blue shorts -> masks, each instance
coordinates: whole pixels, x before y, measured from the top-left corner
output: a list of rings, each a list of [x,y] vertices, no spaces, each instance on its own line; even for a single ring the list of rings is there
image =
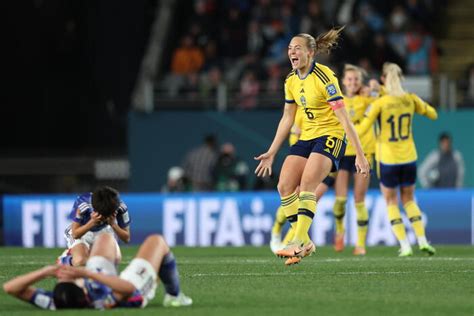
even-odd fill
[[[310,140],[298,140],[294,145],[290,147],[290,155],[295,155],[303,157],[308,158],[312,152],[318,153],[323,155],[331,159],[332,163],[332,167],[331,172],[337,171],[339,168],[339,164],[340,160],[344,155],[346,144],[345,140],[342,140],[335,137],[327,136],[323,136]]]
[[[354,155],[350,155],[352,156],[346,156],[342,157],[340,161],[339,168],[341,170],[345,170],[351,173],[355,173],[356,172],[355,161],[356,156]]]
[[[386,187],[391,188],[395,188],[399,186],[410,186],[416,184],[416,179],[417,169],[416,162],[412,162],[406,164],[386,165],[388,164],[379,163],[379,174],[380,182]]]
[[[349,156],[345,156],[341,158],[339,165],[339,170],[345,170],[351,173],[356,173],[355,160],[356,156],[355,155],[351,155]],[[369,162],[369,165],[372,169],[373,163],[373,154],[366,154],[365,156],[368,162]]]
[[[334,175],[333,177],[331,173],[330,175],[329,175],[325,178],[323,179],[322,183],[326,184],[329,188],[333,187],[333,186],[335,182],[335,180]]]

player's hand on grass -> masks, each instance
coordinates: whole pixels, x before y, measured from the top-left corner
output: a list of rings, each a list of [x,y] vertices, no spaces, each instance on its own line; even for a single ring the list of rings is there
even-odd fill
[[[271,176],[272,174],[272,166],[274,159],[274,155],[271,154],[267,152],[265,153],[260,155],[256,157],[254,157],[255,160],[259,160],[260,162],[255,171],[255,174],[260,177],[265,177],[266,175]]]

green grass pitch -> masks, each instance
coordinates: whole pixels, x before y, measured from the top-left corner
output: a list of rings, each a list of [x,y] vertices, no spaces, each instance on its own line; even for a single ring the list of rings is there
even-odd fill
[[[250,247],[236,248],[175,248],[174,252],[178,260],[183,291],[194,299],[194,307],[178,309],[166,309],[162,307],[163,289],[159,290],[155,299],[143,310],[119,309],[106,311],[112,315],[305,315],[474,315],[474,248],[469,246],[437,246],[437,256],[427,257],[417,251],[412,258],[397,258],[397,249],[393,247],[374,247],[368,249],[368,255],[363,258],[354,258],[348,249],[342,254],[335,254],[330,247],[320,247],[315,254],[296,266],[285,267],[283,261],[273,256],[267,247],[257,248]],[[12,277],[54,262],[63,249],[42,249],[0,248],[0,284]],[[42,315],[51,313],[13,299],[0,290],[0,315]],[[137,247],[127,247],[123,249],[124,259],[121,268],[130,261]],[[93,310],[60,312],[61,315],[79,315],[99,313]],[[47,280],[40,284],[48,289],[52,287],[53,281]]]

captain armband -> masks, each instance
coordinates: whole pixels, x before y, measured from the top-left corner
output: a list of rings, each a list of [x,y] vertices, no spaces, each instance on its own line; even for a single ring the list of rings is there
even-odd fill
[[[333,100],[335,101],[330,101],[328,102],[332,109],[332,110],[336,110],[340,108],[343,108],[344,106],[344,102],[342,98],[341,99]]]

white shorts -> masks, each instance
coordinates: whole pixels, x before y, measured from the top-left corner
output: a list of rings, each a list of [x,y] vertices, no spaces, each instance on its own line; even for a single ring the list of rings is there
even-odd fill
[[[89,249],[93,246],[92,245],[97,237],[98,236],[103,233],[109,233],[114,235],[115,237],[115,234],[112,228],[108,225],[99,231],[94,232],[90,231],[89,231],[82,236],[82,237],[78,239],[74,239],[72,236],[72,229],[70,224],[66,229],[64,233],[64,236],[66,240],[67,244],[67,246],[69,249],[78,244],[82,244],[86,245]]]
[[[117,270],[115,266],[111,261],[104,257],[100,256],[93,256],[88,259],[86,265],[86,269],[93,272],[102,273],[108,275],[117,275]]]
[[[154,298],[157,285],[157,273],[154,269],[150,262],[144,259],[140,258],[134,258],[130,263],[120,275],[120,278],[128,281],[133,284],[143,297],[143,302],[141,307],[145,307],[149,301],[150,301]]]
[[[101,234],[105,233],[109,233],[113,235],[116,241],[115,233],[112,228],[108,225],[101,230],[96,232],[88,231],[90,232],[85,233],[82,237],[78,239],[73,239],[71,231],[71,225],[69,225],[64,232],[64,236],[66,240],[67,244],[67,248],[70,249],[78,244],[82,244],[86,246],[90,250],[97,237]],[[116,243],[117,257],[117,262],[121,262],[121,251],[117,241]]]

